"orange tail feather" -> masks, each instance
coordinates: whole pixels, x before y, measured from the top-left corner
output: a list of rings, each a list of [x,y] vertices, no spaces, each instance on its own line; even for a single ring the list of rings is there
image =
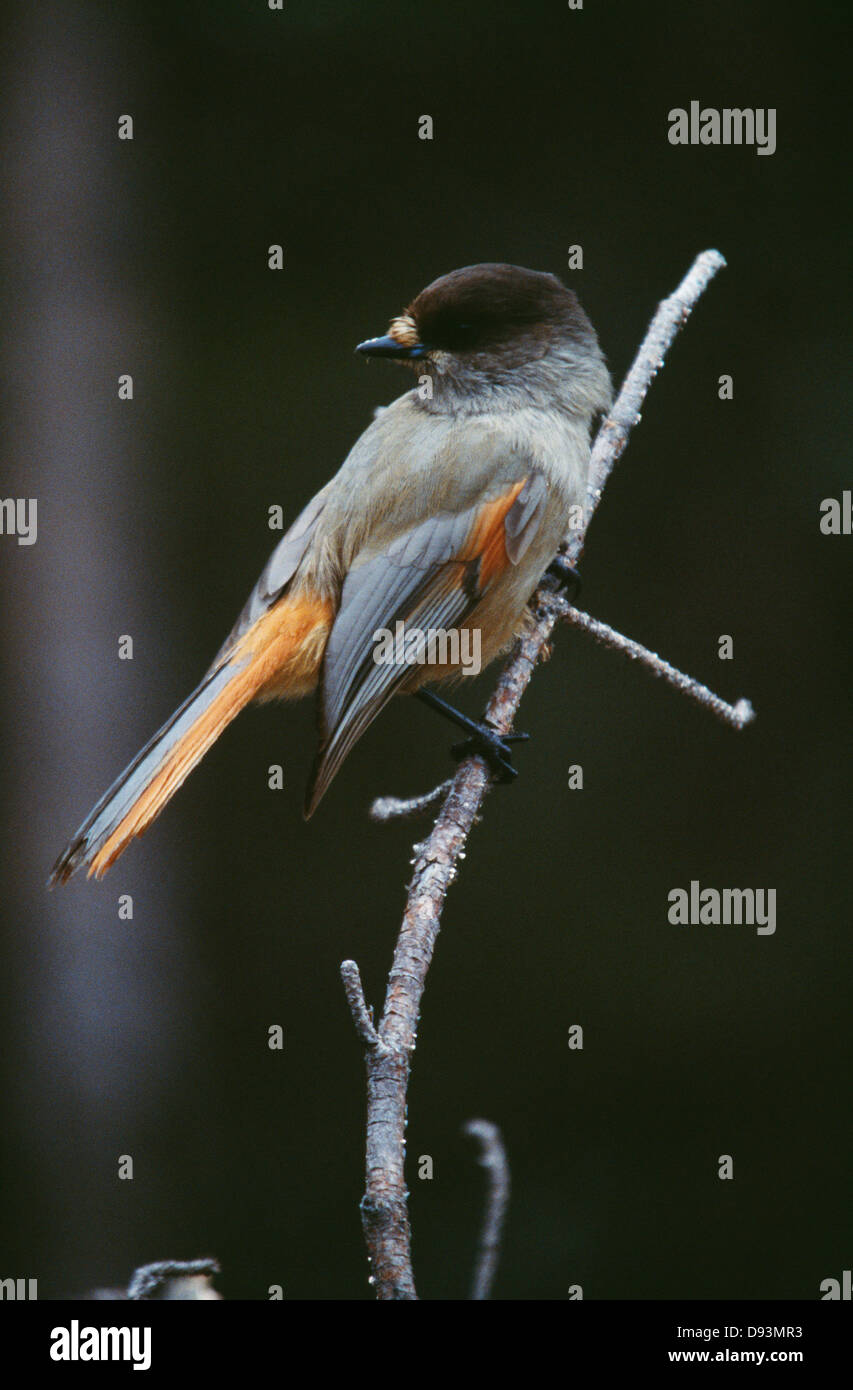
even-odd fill
[[[253,624],[228,653],[227,658],[209,674],[103,797],[57,861],[49,883],[65,882],[79,869],[86,867],[89,876],[101,877],[135,837],[145,831],[229,723],[252,699],[305,694],[313,687],[333,615],[331,602],[304,595],[284,598]]]

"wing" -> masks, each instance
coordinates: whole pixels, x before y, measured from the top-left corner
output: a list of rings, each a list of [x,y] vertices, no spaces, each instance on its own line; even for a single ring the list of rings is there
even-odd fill
[[[542,473],[533,472],[502,486],[498,493],[459,513],[439,513],[399,536],[383,553],[370,555],[353,565],[343,585],[340,606],[325,651],[321,688],[321,743],[306,796],[305,814],[310,817],[350,749],[411,672],[409,664],[375,660],[377,630],[395,631],[399,620],[409,629],[447,629],[462,626],[487,591],[508,566],[518,564],[537,531],[545,506],[548,485]]]
[[[210,669],[215,670],[229,653],[237,641],[280,597],[296,571],[307,550],[326,501],[328,484],[306,506],[275,548],[231,632],[220,649]]]

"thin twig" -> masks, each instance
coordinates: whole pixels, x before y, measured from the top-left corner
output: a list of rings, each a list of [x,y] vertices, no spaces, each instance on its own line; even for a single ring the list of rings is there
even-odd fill
[[[361,1205],[363,1226],[378,1299],[416,1299],[410,1247],[410,1235],[404,1167],[407,1083],[422,995],[439,928],[444,902],[491,778],[483,758],[474,755],[461,762],[431,834],[415,850],[414,866],[403,920],[394,955],[382,1017],[376,1031],[381,1045],[366,1048],[367,1092],[366,1191]],[[623,450],[652,378],[662,364],[667,348],[712,277],[726,263],[717,251],[700,254],[674,295],[661,303],[612,410],[600,429],[592,449],[587,526],[613,465]],[[500,676],[484,716],[500,734],[509,732],[526,686],[566,605],[543,588],[535,597],[536,623],[524,634]],[[586,527],[568,538],[564,549],[573,564],[582,550]]]
[[[663,679],[681,693],[697,701],[722,721],[740,730],[755,717],[751,703],[743,697],[733,706],[714,693],[706,686],[677,669],[658,655],[599,620],[569,605],[563,616],[563,620],[594,637],[601,645],[620,651],[628,657],[639,661],[655,675]]]
[[[694,306],[717,272],[726,266],[725,258],[715,249],[700,254],[674,293],[660,304],[610,413],[600,427],[591,451],[588,488],[583,527],[572,532],[567,539],[565,552],[571,564],[576,565],[582,551],[589,525],[613,468],[626,447],[631,430],[641,420],[640,411],[653,379],[663,366],[666,354],[676,335],[686,323]]]
[[[380,823],[397,818],[411,818],[426,811],[446,794],[452,785],[452,779],[448,779],[432,790],[422,795],[406,799],[390,796],[375,798],[368,811],[369,818]]]
[[[502,1232],[510,1191],[510,1172],[501,1134],[497,1126],[487,1120],[471,1120],[465,1126],[463,1131],[477,1140],[480,1146],[479,1163],[487,1170],[488,1184],[485,1214],[476,1263],[471,1299],[479,1302],[489,1298],[497,1266]]]
[[[201,1258],[190,1261],[163,1261],[140,1267],[133,1274],[127,1288],[127,1298],[133,1301],[151,1299],[166,1285],[175,1280],[197,1281],[201,1279],[207,1284],[212,1275],[220,1272],[220,1265],[215,1258]],[[214,1296],[218,1298],[218,1294],[188,1290],[182,1295],[194,1298]]]
[[[558,595],[549,593],[548,603],[557,606],[556,617],[581,630],[609,649],[618,651],[643,665],[655,676],[663,679],[675,689],[696,701],[730,727],[739,730],[755,719],[755,712],[749,700],[742,698],[732,705],[700,682],[678,669],[654,652],[599,620],[569,604]],[[396,818],[410,818],[425,811],[439,799],[452,783],[446,782],[423,795],[405,800],[390,796],[378,798],[372,803],[368,813],[373,820],[384,823]],[[543,599],[540,591],[534,601],[540,606]]]
[[[353,960],[345,960],[341,965],[340,970],[346,996],[358,1035],[367,1047],[375,1047],[380,1043],[373,1021],[372,1012],[366,1005],[359,969]]]

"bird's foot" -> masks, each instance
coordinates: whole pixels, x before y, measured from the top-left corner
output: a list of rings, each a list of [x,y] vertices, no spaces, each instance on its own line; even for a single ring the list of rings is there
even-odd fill
[[[562,555],[557,555],[548,567],[543,578],[544,585],[558,594],[573,605],[580,595],[582,584],[581,576],[575,567],[570,564]]]
[[[518,776],[518,770],[512,763],[512,744],[529,741],[529,733],[513,733],[501,735],[490,724],[480,723],[469,737],[452,747],[451,752],[456,760],[460,761],[473,754],[482,756],[500,783],[508,783]]]

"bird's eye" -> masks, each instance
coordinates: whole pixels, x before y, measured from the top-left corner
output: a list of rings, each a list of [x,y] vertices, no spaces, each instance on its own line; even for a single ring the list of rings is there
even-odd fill
[[[458,321],[449,326],[448,339],[452,345],[458,347],[463,347],[471,342],[476,333],[476,325],[470,322],[462,322]]]
[[[449,317],[444,317],[425,328],[424,340],[429,341],[432,346],[451,351],[462,350],[472,347],[478,340],[480,330],[476,322],[468,320],[460,321]]]

